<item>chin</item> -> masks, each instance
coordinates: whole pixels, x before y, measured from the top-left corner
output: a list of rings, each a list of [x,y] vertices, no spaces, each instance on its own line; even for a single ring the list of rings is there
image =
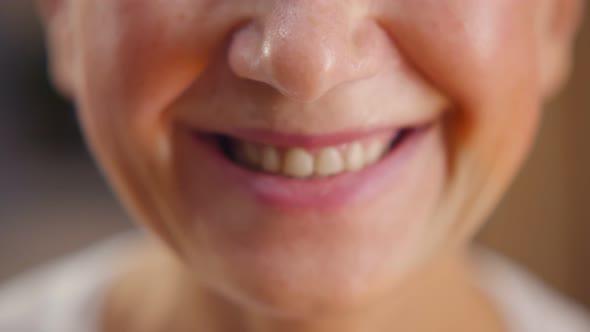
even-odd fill
[[[355,238],[348,240],[331,238],[332,243],[308,243],[286,244],[270,243],[238,248],[234,245],[217,243],[206,249],[196,249],[187,264],[197,282],[218,296],[240,307],[277,318],[310,318],[314,316],[322,317],[356,311],[377,303],[404,283],[421,262],[419,245],[420,241],[416,242],[418,235],[403,234],[409,241],[404,243],[399,239],[392,238],[390,242],[379,239],[369,240]]]

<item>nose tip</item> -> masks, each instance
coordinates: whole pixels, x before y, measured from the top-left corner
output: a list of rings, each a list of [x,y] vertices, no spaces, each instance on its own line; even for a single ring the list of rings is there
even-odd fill
[[[303,10],[284,12],[279,11],[252,22],[236,32],[229,50],[229,61],[232,71],[241,78],[266,83],[287,97],[302,101],[314,101],[342,83],[365,78],[374,74],[379,67],[381,53],[375,42],[375,30],[361,28],[359,23],[345,18],[346,15],[322,14],[311,8]]]

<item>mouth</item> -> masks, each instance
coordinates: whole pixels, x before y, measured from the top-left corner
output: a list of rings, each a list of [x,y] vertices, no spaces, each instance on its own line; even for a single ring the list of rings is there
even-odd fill
[[[398,130],[392,130],[347,142],[321,146],[308,145],[292,146],[265,144],[250,140],[246,140],[226,135],[213,135],[211,139],[225,158],[236,166],[253,172],[304,180],[320,179],[360,171],[377,163],[394,150],[417,128],[405,128]]]
[[[240,192],[258,202],[261,206],[279,208],[283,211],[329,210],[343,208],[361,200],[371,200],[381,193],[413,179],[415,163],[429,153],[429,147],[437,138],[435,121],[427,124],[400,128],[392,128],[317,136],[294,135],[262,130],[240,130],[231,132],[215,133],[187,129],[193,143],[184,156],[191,159],[188,174],[197,174],[202,179],[198,187],[224,188],[224,192]],[[425,146],[425,140],[430,142]]]

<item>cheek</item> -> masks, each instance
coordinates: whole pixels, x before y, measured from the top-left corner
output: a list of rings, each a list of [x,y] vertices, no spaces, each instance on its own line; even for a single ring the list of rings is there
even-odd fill
[[[454,236],[460,236],[463,241],[466,229],[471,230],[485,218],[506,188],[527,152],[535,132],[540,112],[540,97],[537,57],[538,45],[536,35],[538,2],[532,0],[516,1],[419,0],[401,2],[394,16],[384,20],[384,25],[406,57],[418,70],[454,101],[454,111],[449,114],[446,122],[447,146],[450,164],[449,172],[450,180],[444,198],[441,202],[435,218],[439,227],[450,229]]]
[[[535,49],[535,6],[528,0],[516,2],[507,0],[491,1],[474,1],[456,0],[448,1],[422,0],[420,1],[407,1],[397,16],[393,17],[389,30],[404,52],[423,74],[433,81],[461,106],[475,106],[476,110],[484,104],[501,102],[498,97],[512,94],[513,88],[525,84],[534,84],[536,78],[534,74],[536,59],[532,56]]]
[[[162,198],[171,194],[163,170],[168,167],[170,125],[166,108],[198,74],[205,62],[207,49],[206,38],[193,33],[191,43],[180,32],[186,29],[184,18],[173,12],[162,12],[169,7],[155,8],[156,1],[146,1],[139,4],[135,1],[106,1],[86,1],[78,3],[80,22],[76,36],[79,64],[79,71],[76,100],[80,113],[80,118],[89,142],[116,190],[123,200],[142,222],[146,222],[170,243],[172,236],[163,221],[170,212],[164,205]],[[180,6],[176,10],[187,9]]]
[[[538,3],[532,0],[516,1],[507,0],[491,1],[476,1],[456,0],[448,1],[423,0],[405,2],[403,7],[387,27],[405,54],[421,73],[452,98],[455,108],[455,113],[450,115],[448,129],[450,154],[455,154],[460,147],[481,155],[481,167],[492,164],[491,159],[506,151],[506,155],[513,155],[513,151],[526,149],[539,115],[539,104],[540,96],[537,57],[536,19]]]
[[[107,113],[117,113],[112,116],[124,121],[130,130],[134,127],[152,126],[166,116],[163,110],[187,88],[199,74],[218,45],[220,35],[208,33],[212,27],[206,24],[208,1],[175,1],[174,6],[164,6],[158,1],[148,1],[126,0],[122,1],[107,0],[85,2],[80,6],[81,28],[78,35],[84,89],[87,94],[98,94],[99,101],[107,107],[101,108]],[[101,33],[95,34],[98,29]]]
[[[168,157],[171,126],[171,117],[166,108],[181,95],[200,73],[211,54],[213,48],[212,41],[215,37],[192,25],[203,22],[209,1],[175,1],[175,6],[162,6],[160,1],[114,0],[80,2],[79,7],[80,26],[77,35],[80,65],[80,81],[78,85],[77,101],[82,111],[81,118],[94,145],[99,146],[98,153],[106,158],[120,159],[129,164],[130,155],[137,159],[136,163],[150,165],[154,168],[164,167]],[[111,152],[100,152],[109,148]]]

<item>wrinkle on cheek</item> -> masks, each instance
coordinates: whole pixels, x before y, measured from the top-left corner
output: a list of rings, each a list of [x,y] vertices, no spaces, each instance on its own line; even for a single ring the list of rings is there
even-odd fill
[[[167,13],[152,12],[146,0],[144,6],[117,8],[118,4],[130,4],[135,1],[114,1],[105,0],[81,3],[78,38],[80,44],[84,91],[81,95],[81,117],[87,128],[93,145],[98,152],[102,163],[109,173],[118,178],[115,182],[125,197],[151,196],[135,201],[133,205],[140,205],[139,211],[157,210],[150,213],[158,220],[165,220],[170,212],[159,204],[163,189],[167,187],[171,155],[171,118],[167,106],[183,93],[190,84],[198,78],[208,59],[207,39],[186,26],[199,21]],[[148,202],[149,208],[142,206],[141,202]],[[128,194],[135,187],[138,192]],[[156,226],[165,230],[164,224]],[[146,193],[160,193],[153,196]]]
[[[156,1],[138,1],[134,0],[116,1],[105,0],[84,5],[81,38],[83,57],[83,64],[88,94],[100,102],[102,110],[89,115],[106,124],[104,128],[121,128],[117,131],[128,136],[137,144],[143,144],[146,151],[153,155],[158,150],[159,159],[166,159],[169,149],[169,140],[166,136],[170,130],[170,118],[167,107],[177,98],[199,77],[209,58],[211,39],[205,32],[197,29],[193,25],[204,22],[198,18],[206,13],[183,6],[168,6]],[[103,31],[99,34],[93,34],[98,29]],[[187,5],[189,1],[181,1]]]
[[[446,144],[448,150],[450,177],[453,183],[449,188],[436,219],[452,225],[457,219],[464,220],[457,227],[464,227],[473,218],[481,218],[499,196],[526,154],[535,130],[539,111],[539,100],[536,56],[535,21],[539,4],[532,0],[515,1],[509,0],[486,1],[480,0],[418,0],[403,2],[396,14],[389,18],[385,25],[410,66],[414,67],[452,100],[456,110],[450,114],[445,124]]]

